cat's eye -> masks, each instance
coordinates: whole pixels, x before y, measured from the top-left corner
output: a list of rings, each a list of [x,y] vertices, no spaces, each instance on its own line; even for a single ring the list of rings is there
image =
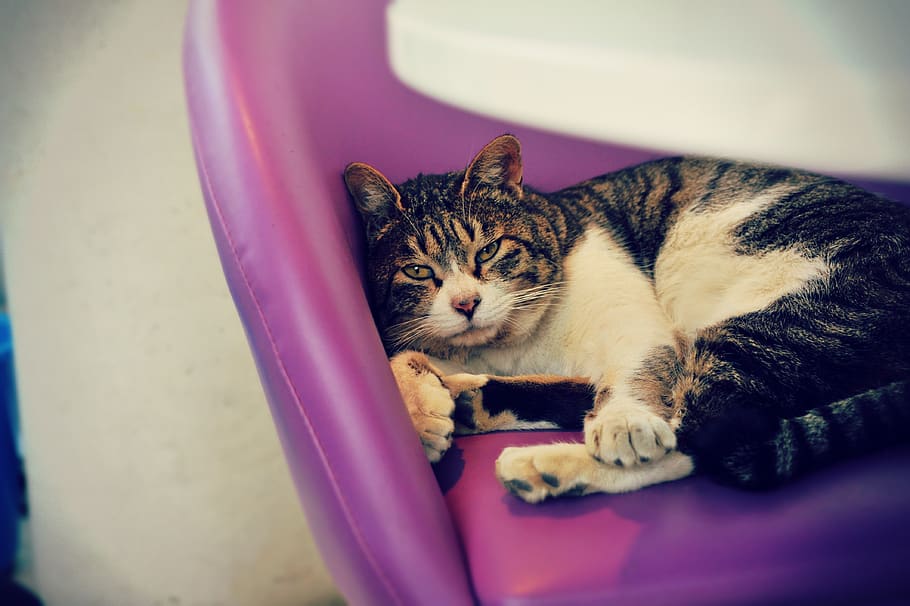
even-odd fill
[[[427,265],[411,265],[405,266],[401,269],[405,275],[413,279],[420,280],[426,280],[434,277],[434,271]]]
[[[483,248],[477,253],[476,257],[477,263],[482,263],[488,261],[493,258],[496,254],[500,246],[500,241],[498,240],[489,244]]]

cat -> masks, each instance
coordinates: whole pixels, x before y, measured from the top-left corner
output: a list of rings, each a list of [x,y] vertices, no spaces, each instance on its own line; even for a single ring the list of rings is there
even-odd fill
[[[695,157],[665,158],[601,176],[551,194],[524,186],[520,141],[506,134],[485,145],[464,171],[418,176],[395,186],[372,166],[356,162],[345,168],[344,179],[362,218],[367,240],[368,290],[373,313],[404,401],[429,461],[436,462],[452,444],[452,434],[519,429],[555,428],[584,431],[584,443],[505,448],[496,462],[496,476],[507,489],[528,503],[559,496],[628,491],[702,472],[746,488],[770,488],[840,458],[907,440],[910,365],[910,209],[833,178],[777,167]]]

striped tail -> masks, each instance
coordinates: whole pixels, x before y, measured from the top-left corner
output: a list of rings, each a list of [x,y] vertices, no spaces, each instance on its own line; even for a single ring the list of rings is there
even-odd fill
[[[758,411],[744,411],[734,417],[726,418],[698,433],[692,445],[697,467],[720,481],[746,488],[761,489],[774,487],[832,462],[910,440],[910,381],[900,381],[813,409],[798,417],[783,419],[771,418]]]

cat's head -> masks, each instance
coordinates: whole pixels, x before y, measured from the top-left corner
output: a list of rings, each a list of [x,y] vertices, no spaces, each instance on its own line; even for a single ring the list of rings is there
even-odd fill
[[[545,199],[522,186],[522,168],[519,141],[505,134],[483,147],[465,171],[436,175],[421,175],[394,187],[379,171],[363,163],[350,164],[345,171],[345,180],[363,220],[368,240],[368,276],[373,312],[388,349],[417,349],[440,354],[471,347],[518,342],[533,332],[556,295],[562,271],[559,240],[547,211]]]

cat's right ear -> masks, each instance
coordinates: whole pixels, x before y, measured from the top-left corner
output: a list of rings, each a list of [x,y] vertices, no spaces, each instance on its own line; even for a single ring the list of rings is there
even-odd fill
[[[389,216],[393,211],[403,211],[399,192],[380,172],[367,164],[355,162],[347,166],[344,172],[344,179],[348,189],[352,196],[361,215],[366,219]]]
[[[522,170],[521,147],[519,141],[512,135],[506,134],[498,137],[489,143],[478,153],[469,166],[466,171],[461,191],[463,196],[481,186],[485,186],[508,191],[518,198],[522,198]]]

